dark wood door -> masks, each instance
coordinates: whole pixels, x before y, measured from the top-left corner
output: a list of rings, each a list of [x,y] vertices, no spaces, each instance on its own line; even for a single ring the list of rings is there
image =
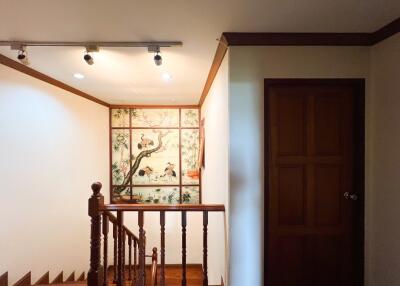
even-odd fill
[[[267,151],[267,177],[268,191],[267,210],[266,271],[268,286],[348,286],[361,285],[356,274],[360,271],[359,235],[358,204],[363,196],[356,181],[357,175],[355,170],[358,165],[356,153],[357,143],[356,121],[357,89],[351,84],[318,83],[318,81],[303,82],[300,80],[270,84],[266,80]]]

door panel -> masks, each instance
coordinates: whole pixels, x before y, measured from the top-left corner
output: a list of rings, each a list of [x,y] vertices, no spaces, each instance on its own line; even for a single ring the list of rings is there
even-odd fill
[[[272,286],[306,285],[311,286],[351,286],[356,285],[355,273],[357,268],[355,253],[356,236],[354,230],[356,228],[355,221],[356,202],[345,198],[344,193],[354,193],[354,164],[355,144],[354,140],[355,90],[351,85],[300,84],[279,84],[266,86],[267,95],[268,137],[268,191],[267,281]]]

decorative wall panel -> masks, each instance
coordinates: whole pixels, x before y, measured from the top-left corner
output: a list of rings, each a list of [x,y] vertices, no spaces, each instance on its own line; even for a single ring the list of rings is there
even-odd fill
[[[189,185],[199,184],[199,168],[198,164],[199,148],[199,129],[182,129],[181,134],[181,138],[182,170],[182,184],[186,185],[191,184]]]
[[[196,204],[201,203],[200,173],[198,164],[199,148],[199,110],[194,108],[180,108],[127,108],[111,109],[110,114],[111,128],[110,132],[111,140],[111,198],[113,203],[132,203],[165,204],[187,203]]]

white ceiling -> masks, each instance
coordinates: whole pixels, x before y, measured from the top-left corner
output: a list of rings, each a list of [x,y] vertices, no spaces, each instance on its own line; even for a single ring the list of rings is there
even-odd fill
[[[156,0],[150,1],[134,0],[0,0],[0,40],[69,41],[183,41],[183,47],[162,49],[164,64],[157,68],[145,48],[105,48],[95,55],[95,65],[89,66],[82,60],[83,48],[53,48],[33,47],[28,50],[31,67],[110,103],[119,104],[197,104],[209,71],[218,42],[216,39],[224,32],[372,32],[400,16],[400,0],[200,0]],[[0,47],[0,53],[14,59],[17,53],[6,47]],[[164,82],[161,78],[162,72],[168,72],[172,77],[171,82]],[[72,74],[77,72],[84,74],[86,78],[82,80],[75,79]]]

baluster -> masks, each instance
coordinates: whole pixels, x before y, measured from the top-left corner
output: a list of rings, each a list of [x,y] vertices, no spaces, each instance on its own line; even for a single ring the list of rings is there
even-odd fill
[[[143,211],[139,211],[138,217],[139,231],[139,276],[138,281],[139,286],[144,286],[145,284],[145,236],[143,227],[144,225],[144,213]]]
[[[125,280],[126,274],[126,265],[125,261],[126,255],[126,231],[124,227],[123,234],[122,247],[123,249],[122,262],[123,276],[123,280]]]
[[[204,211],[203,214],[203,286],[208,286],[208,239],[208,211]]]
[[[106,213],[104,211],[103,214],[103,229],[102,227],[104,240],[103,253],[103,272],[104,270],[103,279],[103,285],[106,286],[108,285],[108,271],[107,273],[108,267],[108,241],[109,223],[109,219]]]
[[[161,244],[160,255],[161,261],[160,286],[165,286],[165,211],[161,211],[160,214],[161,235]]]
[[[129,261],[128,278],[131,282],[132,279],[132,270],[131,272],[132,268],[132,238],[130,234],[128,237],[128,256]]]
[[[90,269],[88,273],[88,286],[98,286],[102,285],[102,274],[100,268],[101,244],[101,214],[99,210],[104,204],[104,197],[100,193],[102,185],[98,182],[91,185],[93,193],[91,197],[88,201],[88,213],[91,218],[90,256]]]
[[[187,216],[186,211],[182,211],[181,217],[182,233],[182,286],[186,286],[186,243],[186,232],[187,220]]]
[[[117,273],[117,286],[123,286],[124,284],[123,265],[123,219],[123,214],[121,211],[117,211],[118,234],[118,264]]]
[[[113,231],[114,249],[114,274],[113,283],[116,284],[117,284],[117,270],[118,260],[117,243],[117,225],[115,224],[113,224]]]
[[[137,249],[138,243],[135,237],[134,240],[134,276],[135,286],[137,282]]]

